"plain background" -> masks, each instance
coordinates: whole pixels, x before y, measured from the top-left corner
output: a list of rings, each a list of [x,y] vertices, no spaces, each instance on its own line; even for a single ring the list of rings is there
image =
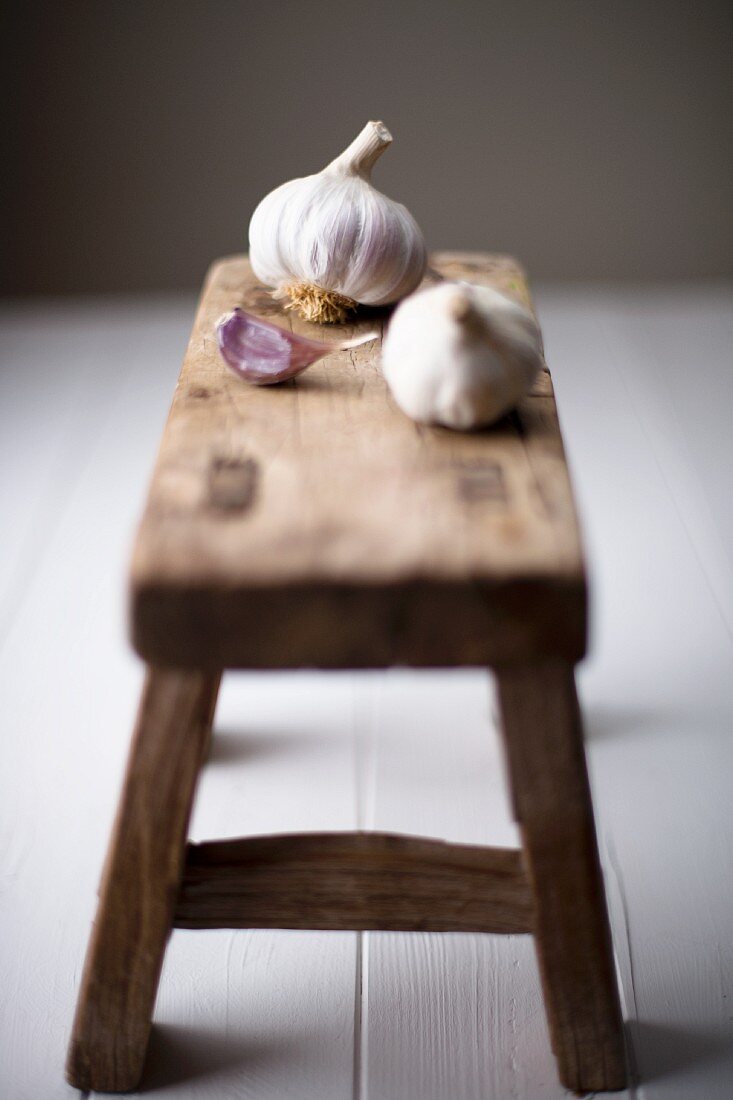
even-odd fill
[[[491,249],[516,253],[536,279],[681,279],[727,275],[733,253],[730,41],[732,5],[722,2],[542,0],[431,2],[223,2],[32,2],[8,8],[2,35],[6,87],[0,96],[7,120],[2,293],[75,292],[196,287],[212,257],[246,249],[246,224],[257,201],[276,184],[318,169],[342,149],[369,118],[383,118],[396,140],[376,171],[376,184],[412,209],[432,247]]]

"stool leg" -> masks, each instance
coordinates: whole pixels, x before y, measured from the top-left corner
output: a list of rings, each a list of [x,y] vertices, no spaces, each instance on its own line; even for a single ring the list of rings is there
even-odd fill
[[[141,1077],[158,982],[182,870],[188,824],[198,774],[207,745],[221,676],[194,671],[148,669],[121,797],[100,887],[98,908],[87,954],[67,1062],[67,1079],[78,1089],[125,1092],[136,1087]]]
[[[621,1089],[627,1082],[621,1015],[584,752],[580,716],[572,666],[550,661],[535,665],[500,670],[497,675],[506,751],[516,819],[519,823],[536,907],[535,937],[551,1039],[563,1085],[577,1091]]]

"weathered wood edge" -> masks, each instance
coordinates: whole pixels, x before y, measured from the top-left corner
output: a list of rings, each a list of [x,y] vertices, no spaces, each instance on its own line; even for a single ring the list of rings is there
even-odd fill
[[[384,668],[399,664],[425,668],[446,666],[491,667],[553,655],[577,662],[586,650],[586,589],[574,580],[560,581],[538,577],[485,585],[428,581],[389,585],[294,585],[223,591],[219,585],[178,588],[168,585],[135,588],[132,599],[131,634],[134,648],[145,660],[192,668],[319,668],[323,669]],[[252,623],[252,629],[242,630],[242,623]]]
[[[174,917],[175,928],[264,928],[529,933],[533,924],[533,902],[520,850],[451,844],[436,840],[381,833],[329,833],[266,836],[188,845],[185,868]]]

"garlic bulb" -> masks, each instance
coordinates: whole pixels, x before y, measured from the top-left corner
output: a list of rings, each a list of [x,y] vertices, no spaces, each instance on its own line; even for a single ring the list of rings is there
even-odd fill
[[[457,429],[469,429],[492,423],[514,407],[531,386],[543,360],[541,335],[537,323],[527,310],[494,289],[467,284],[444,283],[415,294],[397,307],[382,348],[382,369],[395,401],[405,413],[417,421],[440,424]]]
[[[267,195],[256,208],[249,226],[250,260],[256,277],[308,320],[322,322],[341,322],[357,304],[382,305],[398,301],[417,287],[425,271],[427,259],[423,236],[409,210],[378,192],[370,183],[371,168],[393,139],[383,123],[370,121],[347,149],[319,173],[287,182]]]

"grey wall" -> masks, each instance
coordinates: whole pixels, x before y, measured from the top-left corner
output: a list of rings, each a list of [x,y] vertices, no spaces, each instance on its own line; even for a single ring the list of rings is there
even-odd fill
[[[289,2],[116,2],[16,3],[2,38],[11,55],[3,67],[10,83],[1,98],[11,112],[2,290],[13,292],[102,290],[196,285],[212,256],[246,248],[246,223],[256,201],[277,183],[318,169],[347,143],[368,118],[384,118],[396,140],[377,168],[377,185],[411,207],[431,245],[515,251],[537,277],[695,277],[727,273],[733,251],[730,209],[731,147],[730,4],[583,0],[562,3],[524,0],[493,2]]]

